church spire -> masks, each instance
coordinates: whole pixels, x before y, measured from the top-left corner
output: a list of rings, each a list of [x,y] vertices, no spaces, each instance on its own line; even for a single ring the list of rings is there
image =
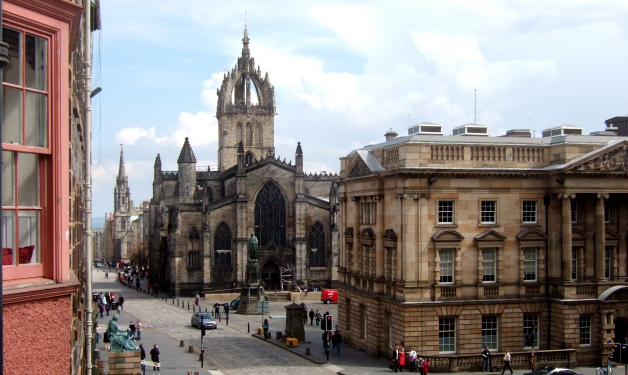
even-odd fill
[[[123,146],[121,143],[121,149],[119,167],[119,172],[117,178],[118,181],[123,181],[127,180],[127,177],[125,169],[124,159],[123,150]]]
[[[242,57],[248,58],[250,57],[249,40],[247,28],[246,24],[245,22],[244,36],[242,40],[243,42]]]

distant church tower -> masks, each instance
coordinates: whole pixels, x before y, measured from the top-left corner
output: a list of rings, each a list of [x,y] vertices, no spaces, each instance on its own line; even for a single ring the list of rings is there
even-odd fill
[[[237,159],[238,145],[242,142],[244,149],[246,165],[269,154],[274,155],[274,127],[275,105],[274,89],[271,85],[267,71],[263,79],[259,66],[255,67],[254,59],[250,56],[248,32],[245,25],[242,54],[233,70],[227,73],[217,94],[218,98],[216,116],[218,120],[219,141],[218,150],[218,161],[220,173],[238,164]]]
[[[128,178],[125,170],[123,150],[121,147],[119,171],[116,181],[116,185],[114,189],[114,218],[113,223],[114,227],[113,234],[113,256],[116,261],[122,260],[128,262],[130,257],[129,250],[129,245],[127,235],[131,227],[131,210],[130,189],[128,183]]]

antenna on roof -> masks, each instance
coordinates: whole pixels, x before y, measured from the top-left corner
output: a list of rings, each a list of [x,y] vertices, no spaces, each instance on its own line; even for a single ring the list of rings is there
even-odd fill
[[[477,89],[474,89],[475,95],[475,103],[474,120],[474,124],[477,123]]]

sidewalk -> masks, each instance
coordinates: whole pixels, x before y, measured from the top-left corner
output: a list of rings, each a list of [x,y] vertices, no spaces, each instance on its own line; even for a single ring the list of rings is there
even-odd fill
[[[200,348],[195,348],[195,353],[188,353],[188,344],[186,343],[184,347],[180,347],[180,341],[171,336],[156,330],[149,326],[143,326],[142,331],[142,340],[135,342],[136,346],[143,345],[147,356],[146,360],[150,360],[150,351],[156,343],[160,352],[160,359],[161,367],[159,371],[153,371],[153,366],[148,366],[145,373],[151,375],[155,374],[164,375],[185,375],[189,369],[193,373],[205,374],[218,373],[216,364],[211,361],[205,356],[204,368],[201,368],[201,363],[199,360],[199,352]],[[98,319],[101,326],[101,338],[100,343],[96,346],[100,352],[100,359],[106,363],[105,374],[108,372],[108,352],[104,347],[102,340],[106,326],[113,314],[109,318],[105,315],[103,319]],[[124,311],[119,321],[119,327],[124,330],[128,327],[128,323],[132,320],[136,322],[138,318]]]

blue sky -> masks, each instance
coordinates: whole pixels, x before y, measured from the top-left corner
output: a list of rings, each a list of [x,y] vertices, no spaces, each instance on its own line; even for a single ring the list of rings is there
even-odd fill
[[[489,126],[491,135],[502,135],[509,129],[533,127],[538,137],[542,129],[567,123],[583,127],[586,133],[603,129],[605,119],[628,114],[628,89],[625,63],[628,59],[628,2],[622,1],[316,1],[229,2],[219,1],[109,0],[101,2],[103,32],[94,36],[94,85],[104,89],[93,101],[93,217],[113,211],[113,192],[122,142],[132,197],[136,206],[152,195],[153,163],[160,152],[164,170],[177,170],[176,159],[187,135],[200,165],[217,165],[216,91],[226,69],[233,67],[241,53],[245,11],[247,15],[251,54],[264,72],[268,71],[276,96],[275,141],[276,155],[293,161],[297,142],[302,141],[305,171],[339,172],[338,158],[361,146],[382,140],[388,128],[406,135],[408,125],[426,121],[444,124],[445,134],[450,134],[453,127],[474,121],[474,88],[478,91],[478,122]]]

